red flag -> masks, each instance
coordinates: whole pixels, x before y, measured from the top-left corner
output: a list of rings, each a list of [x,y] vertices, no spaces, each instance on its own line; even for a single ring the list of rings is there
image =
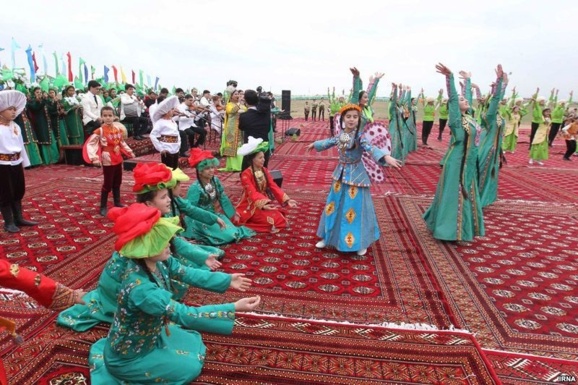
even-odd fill
[[[38,67],[35,55],[35,52],[33,52],[32,55],[33,62],[35,73],[38,71],[39,67]]]
[[[66,55],[68,60],[68,81],[71,82],[74,80],[73,74],[72,71],[72,64],[71,55],[69,51]]]
[[[135,75],[136,77],[134,70],[130,71],[132,72],[132,83],[133,85],[136,84],[136,79]]]
[[[114,65],[112,66],[113,72],[115,83],[118,83],[118,71],[117,69]]]

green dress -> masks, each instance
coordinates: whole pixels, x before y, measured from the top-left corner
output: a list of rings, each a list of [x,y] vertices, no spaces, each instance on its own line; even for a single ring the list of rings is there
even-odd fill
[[[230,102],[226,106],[226,111],[223,128],[220,152],[222,156],[226,157],[226,167],[219,170],[224,171],[241,171],[243,158],[243,155],[237,155],[237,149],[243,145],[243,138],[238,126],[240,113],[242,113],[240,105]]]
[[[76,97],[65,97],[62,104],[65,112],[64,120],[69,143],[72,144],[83,144],[84,140],[84,135],[82,119],[82,108]]]
[[[117,310],[107,337],[96,342],[90,349],[89,362],[92,384],[118,384],[122,381],[133,384],[188,384],[200,374],[204,361],[206,350],[198,330],[222,334],[231,334],[234,324],[235,313],[234,304],[211,305],[198,307],[189,307],[173,300],[170,286],[172,278],[193,285],[198,279],[197,270],[185,267],[172,257],[164,262],[156,262],[157,272],[151,273],[135,260],[128,261],[119,293]]]
[[[498,115],[499,102],[502,98],[505,90],[502,90],[502,79],[499,79],[493,95],[485,114],[482,118],[482,125],[483,129],[480,139],[480,145],[478,149],[478,168],[479,182],[478,184],[482,208],[494,203],[497,199],[498,181],[503,136],[505,125],[503,118]]]
[[[203,188],[198,180],[189,187],[187,197],[187,201],[191,204],[212,213],[216,215],[224,221],[227,226],[222,230],[218,224],[208,225],[201,222],[190,216],[185,217],[185,231],[183,234],[185,237],[195,239],[209,245],[223,245],[256,235],[254,231],[244,226],[236,226],[230,221],[236,213],[236,211],[230,200],[226,195],[223,187],[218,178],[214,177],[212,181],[208,186],[212,186],[209,189]]]
[[[47,108],[47,101],[43,100],[39,101],[34,98],[27,103],[27,108],[30,116],[31,124],[37,138],[41,156],[44,164],[53,164],[58,162],[59,158],[59,154],[58,145],[53,130]]]
[[[83,298],[85,304],[78,304],[62,311],[58,316],[56,321],[58,325],[72,329],[78,332],[85,332],[102,322],[111,324],[117,307],[117,299],[120,287],[129,259],[122,257],[118,252],[114,252],[101,273],[97,288],[87,293]],[[231,285],[231,275],[220,272],[211,272],[206,269],[192,269],[196,279],[192,286],[215,292],[223,292]],[[172,281],[171,286],[174,300],[181,300],[190,285],[179,281]]]
[[[481,236],[485,234],[482,210],[478,189],[478,180],[477,161],[480,127],[472,117],[466,114],[462,115],[459,107],[458,96],[455,87],[453,75],[448,75],[449,115],[448,125],[452,134],[452,141],[444,159],[444,163],[433,202],[424,215],[424,219],[434,238],[449,241],[471,241],[476,236]]]
[[[58,146],[66,145],[70,145],[68,138],[66,130],[66,125],[63,118],[62,120],[63,112],[62,105],[57,100],[48,98],[47,103],[47,110],[50,118],[51,126],[55,135],[57,140]]]
[[[26,152],[30,161],[30,167],[36,166],[44,164],[43,163],[39,148],[37,142],[38,142],[29,120],[26,109],[24,109],[22,113],[14,120],[16,124],[20,127]]]

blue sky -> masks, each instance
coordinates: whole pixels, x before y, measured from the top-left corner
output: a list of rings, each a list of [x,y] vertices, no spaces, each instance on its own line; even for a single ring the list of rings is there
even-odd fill
[[[377,71],[385,73],[377,96],[389,96],[391,82],[409,84],[416,93],[423,86],[427,95],[433,95],[444,86],[443,78],[435,72],[435,64],[442,61],[456,73],[462,69],[472,71],[474,81],[485,90],[493,79],[496,64],[501,63],[506,71],[512,73],[509,89],[515,86],[525,96],[530,96],[538,85],[545,97],[553,86],[559,89],[561,98],[566,98],[571,89],[578,89],[578,75],[575,69],[578,57],[575,39],[578,34],[578,1],[547,2],[541,1],[414,1],[395,2],[367,0],[363,2],[347,2],[344,6],[332,1],[306,1],[278,2],[255,0],[249,3],[225,0],[201,1],[120,1],[76,2],[67,0],[55,2],[21,0],[3,5],[0,61],[10,66],[10,40],[13,36],[24,49],[30,44],[35,51],[42,43],[49,63],[49,75],[54,71],[52,52],[72,52],[74,72],[78,67],[78,56],[97,68],[98,77],[104,65],[122,66],[129,79],[131,70],[142,70],[153,78],[159,76],[161,85],[222,91],[228,79],[237,79],[240,88],[254,88],[259,85],[276,93],[287,88],[295,94],[319,94],[334,86],[347,93],[351,84],[350,66],[357,66],[366,84],[369,75]],[[25,52],[19,50],[16,59],[17,67],[27,67]]]

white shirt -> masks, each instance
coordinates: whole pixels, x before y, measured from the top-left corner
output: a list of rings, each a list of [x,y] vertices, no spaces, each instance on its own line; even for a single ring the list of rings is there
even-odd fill
[[[100,96],[92,94],[89,90],[83,97],[81,101],[83,108],[83,123],[85,125],[91,121],[94,121],[100,118],[100,111],[103,106],[103,102]],[[96,96],[96,101],[94,100]]]
[[[30,162],[24,145],[20,127],[15,122],[11,121],[8,126],[0,124],[0,154],[9,155],[20,153],[20,157],[18,160],[10,161],[0,161],[0,165],[6,165],[15,166],[20,164],[24,167],[30,166]]]
[[[177,108],[181,113],[185,115],[186,116],[180,116],[178,117],[179,125],[179,130],[183,131],[184,130],[194,126],[196,127],[194,120],[196,114],[189,111],[189,107],[184,103],[181,103]]]
[[[149,137],[151,140],[156,150],[159,152],[167,151],[171,154],[175,154],[179,152],[181,143],[179,132],[177,125],[174,121],[166,119],[161,118],[155,122],[152,130]],[[176,143],[170,143],[158,140],[161,136],[165,136],[176,137]]]
[[[140,102],[137,97],[133,94],[132,96],[125,93],[120,95],[121,107],[120,120],[124,120],[126,116],[124,111],[125,107],[125,105],[128,105],[137,104],[133,107],[136,107],[137,114],[140,118],[142,112],[144,108],[144,104],[141,100]]]
[[[207,97],[202,97],[200,100],[200,105],[206,107],[210,106],[212,103],[210,102],[212,101],[206,98]]]

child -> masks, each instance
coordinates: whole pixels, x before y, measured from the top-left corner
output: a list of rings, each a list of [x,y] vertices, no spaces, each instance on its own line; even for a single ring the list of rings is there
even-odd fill
[[[126,143],[123,138],[123,129],[114,124],[114,111],[112,107],[106,106],[101,109],[101,117],[103,124],[93,132],[85,144],[87,157],[94,166],[102,166],[104,180],[101,190],[100,211],[100,215],[106,216],[108,196],[112,189],[113,195],[114,207],[123,207],[120,200],[120,187],[122,182],[123,160],[123,154],[129,158],[134,158],[135,156],[132,150]]]
[[[187,195],[187,201],[193,205],[215,214],[225,223],[225,227],[221,228],[215,225],[209,226],[198,221],[188,216],[185,219],[186,226],[184,236],[198,240],[210,245],[221,245],[237,241],[255,235],[254,231],[244,226],[236,226],[231,222],[238,219],[238,215],[230,200],[225,193],[222,185],[219,179],[214,176],[216,170],[219,164],[219,160],[215,159],[210,151],[204,151],[196,148],[191,151],[189,159],[190,167],[196,167],[197,181],[190,186]]]
[[[563,127],[561,131],[566,143],[566,147],[567,149],[562,159],[566,161],[571,161],[570,156],[576,152],[576,142],[578,138],[578,122],[575,116],[570,116],[566,123],[567,125]]]
[[[543,165],[542,160],[547,160],[549,154],[548,141],[548,137],[551,124],[551,108],[545,108],[542,112],[542,119],[536,131],[531,143],[529,164],[532,165],[536,161],[538,165]]]
[[[176,225],[178,218],[161,218],[157,209],[141,204],[135,204],[123,209],[113,208],[109,216],[115,223],[113,229],[118,236],[114,248],[128,259],[126,271],[119,291],[117,311],[107,337],[98,341],[91,347],[89,359],[91,370],[91,383],[96,384],[106,384],[126,382],[143,384],[161,382],[173,384],[188,384],[200,374],[206,352],[201,336],[197,331],[205,331],[227,334],[232,332],[236,311],[254,311],[260,303],[260,297],[243,298],[234,303],[194,307],[184,305],[172,299],[171,287],[173,280],[194,281],[197,270],[182,265],[170,255],[168,244],[172,237],[183,229]],[[239,290],[244,291],[250,287],[247,281]]]
[[[172,169],[178,168],[179,156],[181,141],[177,124],[172,120],[174,109],[178,107],[179,103],[177,96],[171,96],[160,103],[154,111],[152,118],[154,125],[150,134],[150,138],[156,150],[161,153],[161,162]]]
[[[274,233],[287,226],[287,221],[282,210],[272,202],[276,201],[284,206],[288,205],[292,208],[297,207],[297,203],[281,190],[274,181],[270,173],[264,165],[265,160],[264,151],[268,150],[268,143],[261,138],[256,139],[249,135],[248,142],[238,149],[238,154],[244,156],[246,164],[251,165],[241,173],[241,183],[243,187],[243,194],[236,208],[240,218],[234,223],[239,226],[244,225],[257,232],[269,232]]]
[[[25,149],[20,127],[12,121],[23,111],[26,104],[26,96],[20,91],[11,90],[0,92],[0,211],[4,220],[4,230],[14,234],[20,231],[19,226],[33,226],[39,223],[25,220],[22,215],[22,199],[25,193],[25,183],[24,168],[31,165]]]
[[[521,117],[520,110],[520,106],[515,105],[510,109],[506,109],[505,112],[506,122],[506,126],[504,134],[504,138],[502,148],[504,152],[509,152],[513,154],[516,150],[519,133],[519,124]]]
[[[341,130],[341,135],[329,139],[316,141],[306,147],[309,152],[312,148],[319,152],[337,145],[339,153],[339,163],[333,174],[333,183],[322,214],[317,232],[317,236],[322,239],[316,244],[317,249],[332,246],[340,251],[355,252],[359,255],[365,255],[369,246],[379,238],[379,228],[370,193],[370,178],[361,160],[364,150],[380,165],[388,164],[395,168],[401,168],[401,162],[391,156],[383,150],[367,143],[360,133],[362,108],[355,104],[347,104],[339,111]]]

